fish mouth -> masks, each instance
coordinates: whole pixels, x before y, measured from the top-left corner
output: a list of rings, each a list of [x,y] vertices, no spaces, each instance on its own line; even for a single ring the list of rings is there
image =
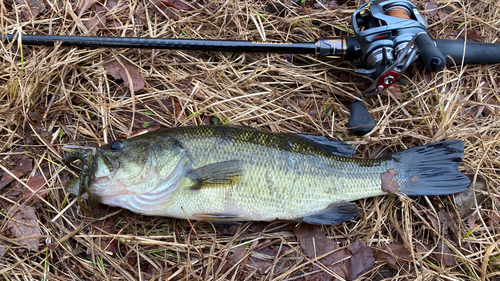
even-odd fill
[[[79,170],[80,168],[73,164],[74,161],[79,160],[83,162],[81,166],[81,172],[92,180],[94,178],[100,182],[110,182],[120,165],[118,161],[107,156],[98,148],[86,146],[81,146],[67,145],[62,147],[62,149],[65,153],[62,157],[62,161],[66,166],[75,171],[77,167]],[[90,169],[89,172],[85,170]]]

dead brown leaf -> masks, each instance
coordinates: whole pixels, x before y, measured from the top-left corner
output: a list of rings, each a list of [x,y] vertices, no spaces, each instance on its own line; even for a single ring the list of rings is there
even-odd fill
[[[434,215],[433,213],[429,212],[425,212],[427,217],[428,218],[430,222],[432,227],[437,230],[439,229],[439,223],[437,219]]]
[[[349,257],[351,253],[346,249],[339,249],[339,246],[334,243],[321,231],[319,227],[314,225],[302,224],[299,228],[291,227],[299,241],[301,248],[309,259],[313,259],[326,253],[334,251],[333,253],[317,261],[322,264],[343,278],[347,278],[349,274],[345,265],[343,262],[338,263],[333,266],[333,263]],[[333,278],[330,274],[324,271],[322,271],[311,275],[307,275],[305,280],[332,280]],[[316,265],[312,265],[309,269],[310,272],[315,271],[319,269]]]
[[[115,226],[115,215],[109,217],[104,220],[96,221],[92,224],[93,228],[93,234],[97,236],[101,235],[104,237],[95,237],[94,241],[103,251],[107,251],[113,253],[115,252],[117,240],[112,237],[106,237],[112,234],[116,234],[117,230]]]
[[[30,21],[29,20],[37,18],[39,15],[45,13],[46,9],[46,7],[43,1],[44,0],[16,0],[19,4],[23,5],[22,12],[22,13],[26,20]]]
[[[353,245],[348,248],[351,253],[351,258],[345,262],[348,273],[347,280],[354,280],[363,274],[367,272],[373,268],[375,261],[374,255],[372,249],[366,246],[366,243],[356,240]]]
[[[4,245],[4,241],[0,239],[0,258],[4,255],[6,251],[6,247]]]
[[[264,257],[270,257],[274,258],[278,252],[274,249],[269,247],[264,247],[257,252],[259,257],[256,257],[250,256],[247,263],[251,268],[254,268],[258,269],[259,273],[262,274],[267,274],[270,269],[273,265],[273,264],[272,260],[267,258],[267,259]],[[286,265],[286,263],[283,264]]]
[[[179,120],[185,120],[187,117],[185,110],[181,104],[177,99],[174,99],[173,102],[174,107],[173,108],[173,113],[178,119]]]
[[[26,184],[27,185],[32,189],[30,190],[29,188],[25,188],[24,193],[22,200],[25,201],[35,199],[37,198],[37,196],[33,194],[37,194],[42,197],[42,198],[46,196],[47,192],[48,191],[44,190],[48,185],[46,183],[45,179],[48,174],[44,175],[44,174],[39,173],[34,176],[30,178]]]
[[[451,249],[443,242],[439,242],[436,249],[433,254],[434,254],[439,261],[440,261],[442,266],[450,267],[456,265],[456,262],[455,257]]]
[[[390,266],[397,269],[397,262],[408,262],[412,261],[411,251],[407,249],[403,243],[392,243],[383,245],[381,249],[377,250],[375,254],[375,260],[383,260],[388,262]]]
[[[24,247],[29,250],[37,251],[39,248],[39,240],[41,233],[34,207],[23,205],[21,206],[14,206],[6,208],[7,218],[7,228],[12,234],[15,238],[22,239],[18,241],[20,246]]]
[[[466,220],[470,230],[472,230],[478,227],[477,223],[476,225],[476,221],[478,218],[476,213],[475,215],[473,215],[467,218],[467,220]]]
[[[456,220],[455,222],[456,217],[455,213],[442,210],[438,212],[438,216],[441,223],[443,233],[443,237],[456,239],[458,231],[457,230]]]
[[[33,162],[32,158],[25,154],[20,154],[22,155],[17,154],[13,158],[15,162],[15,167],[11,170],[10,170],[13,175],[14,175],[18,178],[23,176],[32,170],[32,162]],[[0,189],[1,189],[10,183],[15,179],[8,173],[4,173],[1,179],[0,180]],[[20,152],[23,150],[17,150],[14,152]]]
[[[78,13],[81,14],[82,14],[90,8],[96,1],[97,0],[86,0],[82,2],[79,9],[78,8]]]
[[[118,79],[122,79],[126,87],[130,88],[130,90],[134,92],[143,89],[145,85],[145,82],[141,76],[137,66],[131,63],[126,60],[123,60],[117,57],[116,58],[112,58],[104,54],[104,67],[113,78]],[[131,79],[132,84],[133,85],[129,84]],[[128,75],[131,77],[129,81]]]
[[[496,212],[490,212],[489,218],[486,223],[489,227],[495,228],[499,226],[500,224],[500,215]]]
[[[439,20],[440,18],[438,14],[439,9],[438,5],[433,2],[428,1],[424,3],[424,11],[422,11],[422,14],[426,15],[426,16],[434,18],[434,19]]]
[[[118,5],[118,1],[116,0],[108,0],[110,1],[106,1],[106,7],[109,9],[111,9],[117,6]]]
[[[170,7],[164,3],[160,0],[150,0],[154,5],[154,6],[156,9],[156,11],[165,16],[168,18],[173,18],[171,19],[177,20],[179,19],[178,10],[177,10],[174,8]]]
[[[193,8],[193,7],[187,4],[182,1],[178,0],[161,0],[161,2],[170,7],[172,7],[178,10],[192,10]]]
[[[87,24],[86,24],[89,30],[89,34],[96,35],[99,30],[100,29],[105,27],[107,21],[106,12],[105,8],[100,5],[96,5],[94,6],[95,12],[95,16],[94,16],[88,20]]]
[[[394,97],[400,101],[404,99],[405,97],[403,90],[404,92],[404,86],[400,85],[393,85],[390,89],[391,92]]]
[[[239,246],[231,256],[229,256],[224,264],[223,272],[227,272],[227,271],[232,269],[235,265],[240,264],[236,267],[238,268],[244,268],[248,261],[248,256],[246,259],[245,256],[247,253],[247,249],[243,246]],[[235,274],[240,275],[241,271],[233,268],[233,272],[227,277],[229,278]],[[240,276],[234,276],[237,277],[242,277]]]
[[[469,29],[465,29],[465,27],[461,27],[463,28],[453,30],[452,34],[449,34],[451,35],[446,37],[453,40],[461,40],[466,41],[464,40],[475,42],[485,42],[485,37],[481,36],[481,32],[477,30]]]
[[[445,242],[439,241],[436,246],[432,252],[432,255],[442,266],[447,267],[455,266],[456,262],[455,257],[452,251]],[[419,243],[416,247],[418,253],[423,254],[427,254],[434,247],[425,243]],[[470,243],[468,242],[463,244],[463,248],[469,248],[471,252],[477,251],[477,245],[474,243]]]

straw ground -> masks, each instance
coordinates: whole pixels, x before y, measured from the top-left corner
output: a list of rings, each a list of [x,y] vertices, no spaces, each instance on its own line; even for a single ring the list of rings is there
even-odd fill
[[[288,223],[247,223],[227,229],[195,222],[137,215],[121,209],[99,207],[105,217],[97,220],[83,213],[62,186],[76,175],[61,164],[61,147],[66,144],[103,144],[146,128],[217,124],[250,126],[276,132],[305,133],[339,138],[357,146],[357,157],[377,157],[407,148],[448,139],[461,139],[466,145],[462,171],[474,180],[484,182],[484,189],[476,193],[470,212],[464,212],[452,196],[421,198],[380,197],[358,201],[361,215],[353,221],[339,225],[321,227],[321,231],[341,247],[348,247],[359,239],[376,251],[391,243],[403,245],[410,255],[391,264],[386,260],[377,260],[374,267],[360,278],[368,280],[392,279],[401,280],[494,280],[499,278],[499,233],[500,105],[498,65],[459,65],[431,75],[415,65],[405,73],[406,86],[395,86],[385,94],[367,101],[371,113],[378,122],[376,130],[365,136],[357,138],[346,130],[350,103],[370,82],[353,74],[357,62],[321,61],[309,56],[291,55],[123,49],[82,49],[66,47],[37,47],[2,44],[0,54],[0,116],[1,174],[16,174],[16,157],[27,155],[33,160],[32,170],[14,180],[0,191],[0,279],[7,280],[239,280],[302,280],[312,276],[310,264],[318,264],[318,258],[306,257]],[[0,1],[0,33],[119,36],[288,41],[312,41],[319,37],[353,36],[349,18],[360,3],[351,1],[305,3],[297,6],[288,1],[276,11],[265,1],[192,1],[185,5],[178,1],[125,1]],[[500,32],[499,2],[466,0],[458,1],[415,2],[420,9],[428,8],[429,32],[435,38],[464,38],[497,43]],[[6,210],[15,205],[33,207],[41,235],[36,249],[27,250],[8,222],[14,220]],[[37,194],[28,193],[33,186],[29,179],[41,174],[45,184]],[[122,79],[111,77],[109,63],[118,66],[131,72]]]

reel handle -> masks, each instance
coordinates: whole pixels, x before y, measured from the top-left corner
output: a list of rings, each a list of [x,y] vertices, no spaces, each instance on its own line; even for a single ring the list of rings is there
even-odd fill
[[[416,37],[415,42],[419,50],[425,65],[428,70],[432,72],[436,72],[442,70],[446,64],[446,60],[443,54],[440,50],[435,43],[426,32],[422,32]]]
[[[367,134],[375,128],[376,123],[374,119],[368,112],[366,105],[362,101],[355,100],[350,106],[350,111],[351,115],[347,125],[348,130],[354,134],[361,136]]]

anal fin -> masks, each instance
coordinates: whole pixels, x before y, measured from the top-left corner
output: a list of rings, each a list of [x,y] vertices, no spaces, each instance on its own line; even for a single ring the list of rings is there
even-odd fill
[[[341,201],[332,204],[325,209],[319,212],[306,216],[305,216],[298,220],[309,224],[322,225],[326,225],[339,224],[350,220],[358,216],[358,207],[356,203],[352,202]]]

